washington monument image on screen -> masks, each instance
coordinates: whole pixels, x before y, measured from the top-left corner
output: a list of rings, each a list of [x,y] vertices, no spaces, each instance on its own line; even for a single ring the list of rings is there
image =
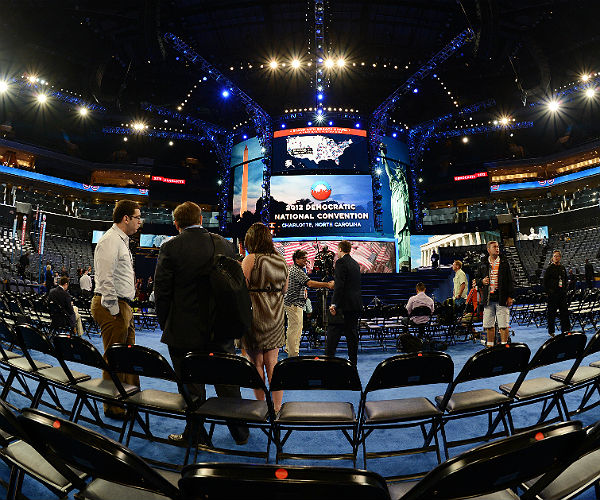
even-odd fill
[[[395,236],[397,240],[398,248],[398,259],[401,266],[404,263],[408,263],[410,258],[410,242],[409,219],[409,196],[407,183],[404,168],[400,165],[390,164],[384,155],[382,161],[385,167],[389,182],[391,193],[391,210]]]

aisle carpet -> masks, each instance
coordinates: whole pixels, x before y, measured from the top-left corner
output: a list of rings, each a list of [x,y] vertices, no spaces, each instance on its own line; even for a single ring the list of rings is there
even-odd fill
[[[286,444],[286,452],[348,452],[349,446],[340,432],[295,432]],[[431,469],[437,464],[434,453],[370,460],[367,468],[384,475],[406,474],[411,472]],[[373,433],[366,443],[369,451],[388,449],[397,445],[404,448],[422,446],[421,430],[416,430],[381,431]],[[142,456],[158,458],[166,462],[182,464],[184,449],[164,444],[150,443],[144,440],[133,438],[130,447]],[[363,387],[366,385],[377,364],[384,359],[395,354],[393,350],[372,349],[359,352],[358,367]],[[487,417],[483,416],[451,423],[446,427],[449,439],[471,436],[483,432],[487,423]],[[295,391],[284,395],[284,400],[344,400],[353,402],[358,409],[359,394],[350,393],[334,393],[319,391]],[[372,399],[388,399],[392,397],[406,397],[425,396],[431,399],[445,391],[445,385],[383,391],[373,394]],[[545,330],[532,327],[516,327],[513,342],[523,342],[528,344],[533,354],[548,337]],[[483,347],[480,343],[469,343],[450,346],[447,352],[453,357],[456,375],[468,358]],[[155,349],[169,359],[166,346],[160,342],[160,331],[137,331],[137,343]],[[165,436],[170,433],[182,431],[183,425],[181,421],[151,417],[151,424],[155,434]],[[539,413],[539,406],[528,406],[515,410],[513,414],[516,427],[532,424]],[[26,478],[22,492],[31,499],[43,499],[53,497],[48,491],[30,478]],[[516,380],[516,374],[460,385],[461,390],[466,390],[485,387],[494,388],[502,383]],[[257,462],[257,459],[204,453],[200,453],[197,461]],[[266,438],[259,430],[253,430],[247,444],[239,449],[265,450]],[[237,447],[225,428],[216,428],[214,440],[214,445],[226,447]],[[289,460],[283,463],[302,465],[324,465],[352,467],[351,461],[309,461]],[[570,367],[573,362],[568,361],[549,367],[536,370],[534,376],[545,376]],[[155,380],[142,380],[142,387],[176,391],[175,385]],[[582,415],[581,419],[586,426],[600,419],[600,406]],[[9,401],[19,407],[26,406],[27,401],[11,393]],[[0,465],[0,479],[8,482],[9,472],[5,465]],[[102,351],[102,344],[99,335],[92,335],[92,342]],[[64,392],[65,408],[69,408],[74,397]],[[453,448],[449,455],[455,455],[467,448]],[[75,366],[73,368],[98,376],[89,369]],[[577,397],[567,397],[567,402],[571,408]],[[310,351],[304,350],[305,354],[323,354],[319,350]],[[359,451],[358,467],[362,468],[362,451]],[[243,391],[244,397],[253,398],[251,391]],[[213,387],[208,387],[208,395],[214,395]],[[100,430],[111,437],[116,438],[115,434]],[[271,446],[271,460],[274,461],[274,450]],[[338,355],[345,356],[345,350],[339,350]],[[285,357],[286,353],[280,353],[280,360]]]

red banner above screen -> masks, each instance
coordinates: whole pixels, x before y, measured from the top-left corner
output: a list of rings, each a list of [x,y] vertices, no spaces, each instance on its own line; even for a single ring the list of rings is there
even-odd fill
[[[485,172],[480,172],[476,173],[467,175],[457,176],[454,177],[454,181],[458,181],[473,180],[478,178],[487,177],[489,173]]]
[[[152,176],[151,180],[155,182],[161,182],[169,184],[178,184],[182,185],[186,184],[186,180],[184,179],[178,179],[168,178],[160,176]]]

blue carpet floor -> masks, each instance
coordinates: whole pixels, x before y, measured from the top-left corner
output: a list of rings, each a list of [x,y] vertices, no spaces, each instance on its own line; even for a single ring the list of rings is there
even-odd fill
[[[285,452],[349,452],[349,446],[340,432],[299,432],[292,434],[285,448]],[[434,453],[369,460],[368,469],[389,476],[431,469],[437,464]],[[412,430],[386,430],[373,433],[366,442],[368,451],[385,450],[395,446],[406,448],[421,446],[422,440],[419,428]],[[183,463],[184,449],[164,444],[150,443],[144,440],[133,438],[129,446],[142,456],[155,458],[172,463]],[[384,359],[395,354],[392,350],[371,349],[359,352],[358,367],[363,387],[366,385],[377,364]],[[479,434],[485,431],[487,420],[485,416],[449,423],[446,430],[449,439],[462,438]],[[283,395],[285,400],[338,400],[352,401],[358,409],[359,394],[312,391],[295,391]],[[432,400],[437,395],[444,394],[446,384],[416,388],[384,391],[372,395],[372,399],[388,399],[392,397],[405,397],[426,396]],[[516,327],[513,341],[527,343],[533,354],[548,337],[545,330],[532,327]],[[449,347],[448,352],[454,361],[456,374],[470,356],[482,348],[480,343],[463,343]],[[169,359],[166,346],[160,342],[160,331],[137,331],[137,343],[157,350]],[[164,436],[170,433],[183,431],[183,422],[151,417],[151,423],[154,434]],[[534,405],[516,409],[513,414],[516,427],[534,424],[541,407]],[[515,381],[517,374],[460,385],[459,391],[481,388],[497,388],[499,384]],[[52,498],[52,494],[28,477],[24,481],[23,494],[32,499]],[[197,461],[259,462],[255,459],[207,453],[200,453]],[[247,444],[239,449],[265,450],[267,437],[258,430],[253,430]],[[213,441],[216,446],[236,447],[226,428],[217,428]],[[314,464],[352,467],[351,461],[309,461],[287,460],[288,464],[307,465]],[[570,368],[572,361],[537,370],[529,376],[547,376],[555,372]],[[176,391],[174,386],[154,380],[142,380],[142,387]],[[600,406],[580,416],[586,426],[600,420]],[[9,401],[19,407],[27,406],[27,401],[11,393]],[[8,482],[9,470],[5,465],[0,465],[0,479]],[[578,401],[579,394],[566,397],[569,407],[575,407]],[[102,344],[99,335],[92,335],[92,342],[102,351]],[[64,394],[65,407],[70,408],[73,398],[70,394]],[[89,368],[72,366],[93,376],[99,375],[90,372]],[[455,455],[468,448],[453,448],[449,455]],[[244,397],[253,398],[251,391],[243,391]],[[322,351],[306,351],[302,354],[322,354]],[[362,468],[362,453],[361,449],[357,466]],[[209,396],[215,393],[210,386],[207,391]],[[102,430],[113,439],[118,436]],[[344,356],[346,351],[339,350],[337,355]],[[274,450],[271,446],[271,460],[274,460]],[[280,360],[287,355],[281,352]],[[593,361],[589,358],[584,364]]]

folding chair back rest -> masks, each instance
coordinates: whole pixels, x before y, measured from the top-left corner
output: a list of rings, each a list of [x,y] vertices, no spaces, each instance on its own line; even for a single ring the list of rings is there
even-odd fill
[[[50,451],[71,466],[96,478],[101,478],[108,481],[152,491],[171,498],[178,498],[178,489],[149,466],[143,459],[121,444],[107,437],[74,423],[35,409],[27,408],[18,419],[31,437],[46,444]]]
[[[109,371],[109,368],[101,353],[88,341],[78,336],[66,334],[60,334],[53,337],[53,342],[59,359],[70,361],[103,370]]]
[[[123,373],[136,374],[140,376],[149,377],[178,382],[178,378],[173,369],[166,359],[158,352],[149,348],[140,345],[120,344],[113,344],[105,353],[109,365],[116,373]]]
[[[256,368],[250,361],[243,357],[232,354],[223,353],[191,352],[186,355],[181,366],[181,382],[185,384],[199,383],[213,385],[217,384],[232,385],[248,388],[265,390],[265,385],[260,377]]]
[[[284,359],[278,362],[274,368],[271,384],[271,391],[282,390],[342,390],[363,391],[356,367],[346,359],[323,356],[298,356]]]
[[[179,482],[183,497],[189,500],[198,500],[208,498],[242,498],[246,500],[263,500],[266,496],[274,500],[304,500],[308,498],[312,500],[329,500],[333,498],[348,500],[390,500],[386,481],[376,473],[348,468],[312,467],[218,463],[201,463],[187,466],[182,472],[182,478]]]
[[[397,355],[382,361],[375,369],[365,389],[365,393],[383,389],[452,382],[454,374],[454,365],[451,357],[444,352],[431,351]]]
[[[432,311],[429,307],[425,306],[419,306],[415,308],[414,308],[409,315],[409,317],[422,316],[430,316],[432,315]]]
[[[493,377],[500,375],[523,371],[527,367],[530,355],[530,349],[525,343],[514,343],[512,344],[503,344],[482,350],[474,354],[465,364],[455,380],[455,384],[467,381]]]
[[[565,379],[564,383],[569,384],[572,378],[579,367],[584,358],[590,355],[600,351],[600,328],[590,339],[585,348],[581,349],[578,361],[574,363]],[[584,337],[585,342],[585,334],[580,334]]]
[[[9,344],[16,344],[17,342],[14,332],[4,321],[0,321],[0,340]]]
[[[54,356],[55,352],[52,343],[44,334],[31,325],[19,324],[15,326],[15,332],[19,345],[28,350],[31,350]]]
[[[489,494],[510,488],[542,474],[551,467],[565,458],[571,450],[581,446],[587,437],[579,421],[554,424],[525,432],[503,439],[482,445],[450,459],[438,466],[429,473],[402,498],[402,500],[418,500],[468,498],[481,495]]]
[[[53,327],[58,328],[65,327],[71,329],[71,324],[69,318],[65,310],[58,304],[52,301],[48,301],[48,309],[51,319]]]
[[[16,438],[20,438],[25,434],[16,416],[8,405],[4,400],[0,399],[0,431],[5,434]],[[8,443],[6,438],[0,433],[0,443],[4,448]]]
[[[579,332],[569,332],[568,334],[556,336],[549,339],[539,348],[530,361],[529,366],[530,370],[562,361],[577,358],[583,351],[587,339],[585,335]]]

